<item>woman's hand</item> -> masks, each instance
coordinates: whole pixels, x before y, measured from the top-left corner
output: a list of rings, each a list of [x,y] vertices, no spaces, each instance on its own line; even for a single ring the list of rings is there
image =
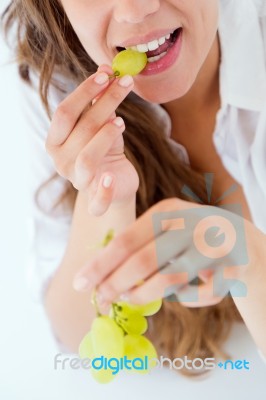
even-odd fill
[[[174,198],[160,201],[133,223],[122,233],[116,237],[77,274],[74,283],[75,290],[87,290],[97,286],[98,300],[104,308],[113,301],[119,299],[134,303],[145,303],[174,293],[179,301],[188,306],[194,307],[217,304],[230,291],[237,296],[246,296],[246,287],[240,279],[256,264],[258,230],[249,222],[238,215],[220,207],[204,206]],[[198,286],[188,284],[197,277],[203,282]]]
[[[85,81],[60,104],[53,117],[46,143],[46,149],[53,159],[58,173],[70,181],[77,190],[88,191],[89,211],[94,216],[104,214],[112,203],[124,203],[130,201],[135,195],[139,184],[139,180],[136,170],[126,157],[124,153],[124,143],[122,134],[125,128],[124,120],[115,114],[116,109],[134,87],[133,79],[129,76],[110,80],[108,74],[114,74],[109,66],[101,66],[98,71]]]

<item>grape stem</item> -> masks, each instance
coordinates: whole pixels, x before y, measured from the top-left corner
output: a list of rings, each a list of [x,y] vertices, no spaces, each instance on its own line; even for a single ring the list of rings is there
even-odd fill
[[[92,293],[91,302],[94,306],[98,317],[102,315],[100,312],[99,307],[97,301],[97,290],[98,289],[94,288]],[[104,239],[100,244],[100,247],[106,247],[111,240],[113,239],[114,235],[114,230],[112,229],[110,229],[107,233]],[[117,71],[113,74],[116,76],[119,76],[115,74],[117,74],[117,72],[120,76],[120,73]],[[110,76],[109,77],[110,79]]]
[[[92,297],[91,302],[94,306],[96,311],[97,317],[101,316],[102,314],[100,313],[97,301],[97,292],[95,287],[92,294]]]
[[[114,74],[108,76],[109,78],[110,79],[115,78],[119,76],[120,76],[120,72],[119,71],[115,71]]]
[[[112,303],[112,307],[114,315],[114,319],[116,322],[120,327],[123,331],[125,336],[126,334],[127,336],[127,333],[123,327],[121,321],[120,317],[118,320],[118,316],[116,312],[116,309],[120,307],[115,303]]]

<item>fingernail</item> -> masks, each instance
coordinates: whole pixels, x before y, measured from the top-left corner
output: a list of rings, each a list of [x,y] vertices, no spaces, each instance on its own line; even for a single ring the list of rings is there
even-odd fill
[[[102,314],[107,315],[109,315],[110,310],[111,306],[109,303],[105,303],[103,304],[102,304],[99,306]]]
[[[129,299],[129,298],[128,294],[124,293],[119,296],[120,300],[127,302]]]
[[[73,288],[78,291],[86,289],[89,287],[89,282],[87,278],[83,277],[78,277],[80,278],[76,278],[73,283]]]
[[[97,304],[102,305],[106,304],[105,303],[105,301],[102,294],[98,292],[97,291],[97,296],[96,294],[97,300]]]
[[[128,87],[132,85],[133,81],[133,80],[132,76],[128,75],[126,75],[124,76],[118,80],[118,84],[123,87]]]
[[[107,74],[103,72],[100,72],[102,73],[98,73],[95,77],[94,80],[96,83],[101,85],[102,84],[106,83],[109,79]]]
[[[124,125],[124,120],[120,117],[116,117],[113,121],[113,122],[116,126],[121,127]]]
[[[113,181],[113,178],[112,177],[108,175],[109,176],[105,176],[103,180],[103,187],[108,188],[110,187]]]

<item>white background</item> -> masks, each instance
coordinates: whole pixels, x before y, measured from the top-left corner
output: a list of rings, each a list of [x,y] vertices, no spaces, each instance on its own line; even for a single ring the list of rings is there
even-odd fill
[[[212,397],[216,399],[235,399],[265,398],[266,392],[266,366],[258,356],[255,346],[245,328],[236,326],[226,347],[234,358],[247,359],[251,366],[251,371],[224,371],[217,368],[207,380],[192,381],[167,370],[157,371],[148,376],[120,376],[112,384],[101,386],[94,382],[86,371],[75,371],[68,369],[62,371],[54,370],[53,361],[55,355],[58,351],[55,345],[42,308],[31,300],[27,291],[26,280],[27,253],[30,245],[27,233],[27,215],[29,211],[27,193],[28,159],[25,121],[20,113],[20,104],[16,88],[18,80],[15,64],[5,65],[11,56],[0,37],[0,132],[1,136],[0,157],[0,182],[1,186],[0,207],[0,263],[1,267],[0,290],[0,398],[7,400],[41,400],[63,398],[67,400],[99,399],[118,400],[145,399],[151,397],[155,399],[174,398],[203,399]],[[7,1],[0,0],[0,12]]]

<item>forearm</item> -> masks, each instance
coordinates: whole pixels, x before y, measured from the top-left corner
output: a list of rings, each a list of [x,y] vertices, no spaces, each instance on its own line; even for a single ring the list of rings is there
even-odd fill
[[[246,285],[247,291],[247,295],[244,297],[232,297],[242,317],[254,340],[257,346],[266,357],[266,236],[257,231],[253,234],[256,235],[256,247],[255,252],[258,257],[250,264],[245,273],[241,278],[241,281]]]
[[[77,198],[74,210],[70,235],[65,254],[63,259],[47,291],[45,301],[45,306],[48,317],[50,319],[54,332],[61,342],[71,351],[77,351],[78,345],[83,336],[90,328],[91,323],[95,315],[94,307],[90,304],[91,292],[81,293],[74,290],[72,284],[74,276],[95,253],[100,250],[89,248],[102,241],[107,232],[110,228],[114,229],[116,234],[120,232],[135,219],[135,198],[129,204],[112,207],[101,217],[90,216],[87,210],[88,203],[86,194],[79,192]]]

